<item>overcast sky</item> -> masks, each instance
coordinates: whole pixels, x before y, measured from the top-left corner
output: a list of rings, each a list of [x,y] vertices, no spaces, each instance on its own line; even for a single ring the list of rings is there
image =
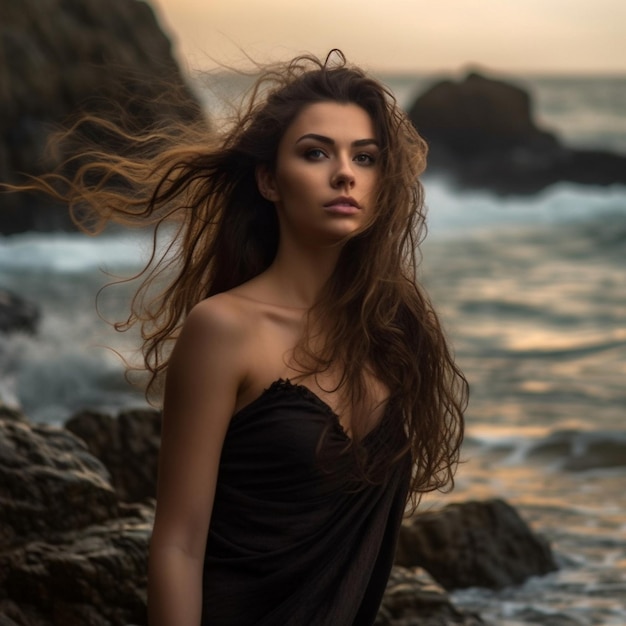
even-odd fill
[[[242,65],[244,52],[263,62],[283,60],[303,51],[323,55],[333,47],[340,47],[351,61],[373,70],[421,72],[460,70],[471,64],[499,71],[545,73],[626,73],[626,0],[151,0],[164,28],[174,42],[178,58],[191,69],[214,67],[216,63]]]

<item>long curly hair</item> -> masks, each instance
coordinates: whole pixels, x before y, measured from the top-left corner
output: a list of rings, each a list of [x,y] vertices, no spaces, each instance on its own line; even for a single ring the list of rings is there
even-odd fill
[[[304,372],[310,374],[340,365],[341,386],[356,407],[368,399],[365,363],[389,391],[389,399],[403,419],[403,442],[384,463],[387,470],[409,452],[413,463],[411,490],[415,506],[422,493],[452,485],[463,434],[463,417],[469,386],[454,360],[436,312],[418,281],[419,245],[425,235],[425,209],[420,175],[425,168],[427,147],[389,90],[358,68],[347,64],[342,52],[334,51],[324,61],[305,54],[283,64],[264,68],[235,119],[212,130],[201,124],[171,125],[138,137],[104,120],[84,119],[66,135],[75,137],[80,126],[96,124],[99,136],[108,132],[124,148],[114,154],[100,150],[82,151],[71,176],[51,175],[39,183],[47,192],[68,202],[74,219],[85,230],[96,232],[111,221],[127,225],[155,227],[152,257],[140,275],[143,281],[133,300],[130,317],[116,327],[122,331],[139,323],[142,331],[144,364],[149,374],[148,391],[159,392],[161,379],[167,368],[170,348],[191,308],[201,300],[244,283],[269,267],[277,251],[279,233],[275,207],[260,195],[254,175],[259,165],[274,168],[279,140],[302,109],[312,103],[328,101],[360,105],[371,117],[380,147],[380,183],[377,192],[375,216],[369,225],[344,243],[337,266],[309,315],[324,332],[323,346],[311,343],[310,324],[297,349]],[[353,441],[363,439],[365,425],[353,420]],[[370,469],[363,460],[363,474],[371,477],[382,468]],[[164,231],[167,246],[158,244]]]

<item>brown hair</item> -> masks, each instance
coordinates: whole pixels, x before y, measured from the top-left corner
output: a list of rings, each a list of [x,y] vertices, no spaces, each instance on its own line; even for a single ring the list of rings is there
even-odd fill
[[[390,391],[390,401],[401,415],[406,436],[386,461],[387,469],[409,451],[413,462],[411,489],[415,505],[421,493],[452,484],[463,433],[463,413],[467,400],[467,382],[455,364],[437,316],[416,278],[418,245],[426,231],[423,190],[418,178],[425,166],[426,145],[386,88],[357,68],[348,65],[340,51],[333,51],[324,62],[312,56],[300,56],[288,63],[267,69],[253,86],[246,104],[233,124],[218,132],[190,126],[165,129],[135,139],[107,122],[97,123],[138,150],[132,156],[92,151],[61,192],[54,177],[48,177],[48,191],[69,200],[72,213],[84,229],[97,230],[108,220],[137,225],[156,224],[153,257],[141,274],[144,280],[134,299],[130,317],[118,329],[141,323],[145,366],[151,375],[148,388],[154,390],[168,364],[169,348],[190,309],[202,299],[244,283],[270,266],[278,246],[278,224],[273,204],[259,194],[254,175],[259,164],[273,168],[280,138],[301,110],[311,103],[327,101],[358,104],[371,116],[381,148],[376,217],[365,229],[344,243],[336,269],[310,314],[324,331],[324,345],[313,352],[307,335],[299,347],[306,372],[322,372],[332,364],[341,364],[342,381],[354,406],[363,405],[367,395],[365,363]],[[160,228],[175,227],[166,251],[158,257],[156,242]],[[362,439],[364,426],[357,421],[352,426],[355,441]],[[363,459],[361,468],[365,477],[376,478]],[[162,290],[155,295],[152,288],[162,285]]]

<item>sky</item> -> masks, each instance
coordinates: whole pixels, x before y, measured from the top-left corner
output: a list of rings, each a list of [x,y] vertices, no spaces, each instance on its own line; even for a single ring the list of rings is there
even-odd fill
[[[247,68],[246,54],[262,63],[285,60],[303,52],[324,56],[332,48],[341,48],[350,61],[374,71],[423,73],[461,70],[469,66],[514,73],[555,74],[626,74],[626,0],[149,0],[155,10],[163,28],[173,41],[177,58],[189,70],[211,69],[221,64]]]

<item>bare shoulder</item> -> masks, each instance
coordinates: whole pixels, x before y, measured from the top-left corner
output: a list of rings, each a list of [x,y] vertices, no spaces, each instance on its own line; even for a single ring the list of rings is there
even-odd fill
[[[242,337],[249,328],[250,314],[239,298],[234,297],[228,293],[221,293],[201,301],[192,308],[185,321],[184,328],[186,332],[208,337],[227,339],[237,339]]]
[[[253,338],[250,312],[238,300],[225,293],[205,299],[194,306],[187,316],[176,342],[168,368],[170,372],[178,370],[182,364],[186,374],[191,366],[195,371],[206,372],[215,380],[220,380],[229,372],[232,384],[238,387],[246,377],[246,362],[250,344]]]

